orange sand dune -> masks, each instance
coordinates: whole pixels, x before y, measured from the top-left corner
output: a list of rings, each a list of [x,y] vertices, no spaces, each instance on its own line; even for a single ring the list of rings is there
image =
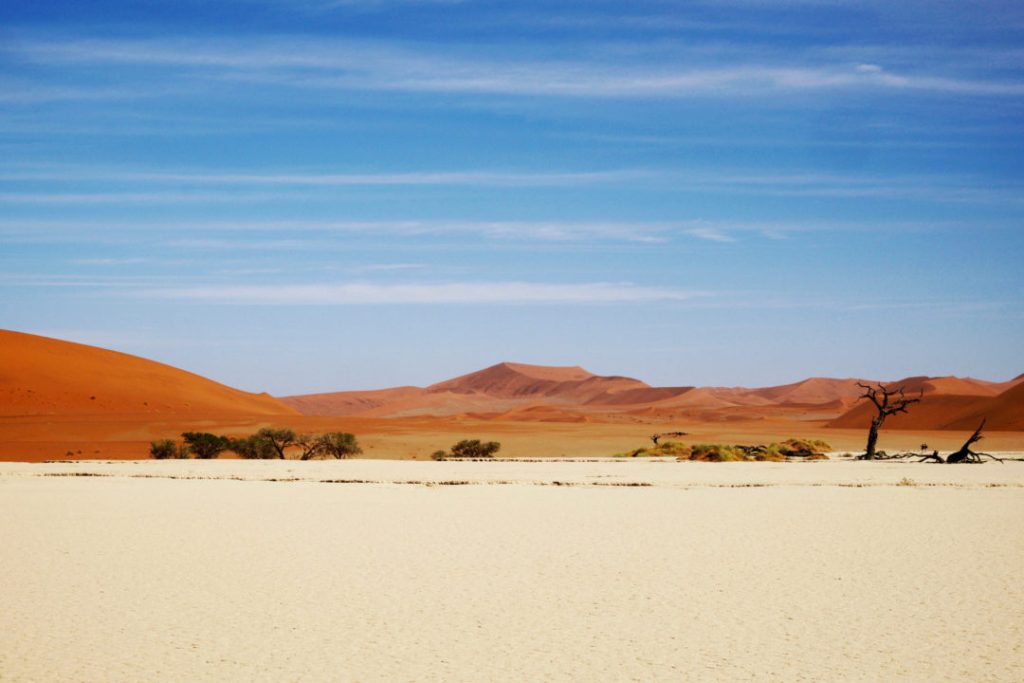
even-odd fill
[[[268,395],[243,392],[170,366],[126,354],[54,339],[0,329],[0,416],[57,415],[143,414],[157,418],[169,415],[219,416],[234,415],[289,415],[297,412]]]
[[[815,377],[795,383],[762,388],[730,387],[652,387],[634,378],[597,376],[579,367],[550,367],[512,363],[499,364],[424,388],[406,387],[367,392],[346,392],[286,397],[281,400],[306,415],[393,418],[461,415],[483,420],[538,422],[665,422],[682,419],[711,423],[735,422],[779,418],[797,421],[834,420],[830,425],[862,428],[870,421],[869,406],[860,400],[866,380]],[[915,406],[910,415],[893,418],[894,427],[908,429],[961,429],[965,421],[1006,390],[1024,383],[1024,376],[1003,384],[970,378],[918,376],[889,383],[890,387],[903,387],[908,395],[921,394],[929,399],[923,406]],[[1011,396],[1007,407],[993,416],[991,429],[1019,429],[1015,402]]]
[[[1001,430],[1024,430],[1024,383],[1019,382],[1002,393],[990,399],[981,401],[971,410],[962,414],[948,423],[948,428],[955,429],[973,429],[983,418],[987,419],[986,429]]]
[[[919,376],[906,378],[886,384],[890,389],[903,388],[908,397],[917,394],[934,394],[968,396],[995,396],[1006,389],[1001,384],[972,378],[961,378],[952,376],[934,377]]]
[[[852,402],[863,393],[863,389],[856,383],[864,381],[852,378],[841,379],[814,377],[796,383],[753,390],[755,394],[779,404],[814,405]]]
[[[304,415],[317,416],[340,416],[364,414],[379,408],[422,396],[425,392],[421,387],[407,386],[379,390],[321,393],[285,397],[278,399]]]
[[[511,363],[502,363],[424,388],[404,387],[374,391],[342,392],[282,397],[281,401],[307,415],[386,417],[406,417],[418,415],[452,415],[472,413],[493,413],[499,415],[540,402],[577,407],[588,405],[616,405],[625,401],[631,404],[647,402],[678,393],[687,389],[655,389],[640,381],[631,378],[596,376],[579,367],[550,367]]]
[[[579,367],[548,367],[506,362],[466,375],[430,386],[427,391],[431,393],[480,394],[495,398],[514,399],[545,397],[565,403],[582,403],[605,400],[621,392],[633,390],[650,390],[649,385],[631,378],[612,376],[597,376]]]
[[[291,397],[280,402],[268,396],[245,393],[171,367],[129,355],[31,335],[0,331],[0,460],[37,460],[57,458],[146,458],[150,440],[178,437],[183,431],[207,431],[234,436],[248,434],[264,426],[287,427],[302,432],[342,431],[355,433],[369,458],[429,458],[429,454],[467,437],[501,441],[503,456],[600,456],[635,449],[657,432],[684,431],[692,442],[766,443],[794,436],[825,439],[838,449],[855,450],[863,445],[865,425],[860,404],[837,420],[851,401],[851,381],[816,378],[793,384],[761,389],[729,388],[653,387],[633,378],[596,376],[580,368],[554,368],[506,363],[431,386]],[[1000,384],[953,378],[909,378],[925,390],[925,403],[915,405],[908,422],[900,424],[901,416],[887,423],[879,446],[906,449],[925,441],[939,448],[953,448],[963,440],[961,430],[972,429],[984,414],[992,431],[986,438],[988,450],[1018,450],[1024,442],[1024,382],[1021,378]],[[942,393],[955,388],[971,395]]]
[[[920,402],[909,406],[907,413],[899,413],[888,418],[884,427],[894,429],[974,429],[983,418],[987,419],[986,429],[1014,431],[1024,429],[1024,383],[1019,383],[995,396],[983,393],[965,394],[943,394],[937,389],[946,386],[970,390],[971,384],[957,378],[940,378],[918,382],[917,390],[925,389]],[[828,423],[828,427],[847,428],[866,428],[875,414],[874,406],[864,400],[842,415]],[[915,385],[908,380],[907,387]],[[902,383],[892,383],[895,388]],[[949,383],[943,380],[958,380]],[[915,395],[908,390],[907,395]]]

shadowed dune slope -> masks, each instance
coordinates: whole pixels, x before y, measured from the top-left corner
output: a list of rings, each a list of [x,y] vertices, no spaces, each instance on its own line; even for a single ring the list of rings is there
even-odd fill
[[[1024,384],[1018,380],[1000,384],[954,378],[909,378],[903,382],[893,382],[892,387],[905,386],[907,396],[917,396],[922,389],[921,402],[910,406],[907,413],[900,413],[887,418],[884,428],[899,429],[975,429],[983,418],[987,419],[986,429],[1012,431],[1024,429]],[[863,401],[826,425],[841,428],[867,428],[876,411],[871,404]],[[974,386],[981,386],[971,394],[947,394],[942,389],[971,391]],[[994,396],[987,393],[988,387],[1002,388],[1008,384],[1009,388]]]
[[[39,336],[0,329],[0,415],[10,416],[23,415],[155,414],[166,415],[267,415],[296,414],[295,410],[266,394],[247,393],[173,367],[127,354]]]

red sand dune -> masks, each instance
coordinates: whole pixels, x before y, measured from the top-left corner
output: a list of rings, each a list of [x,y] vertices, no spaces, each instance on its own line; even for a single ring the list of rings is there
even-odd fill
[[[982,418],[987,418],[986,429],[1001,430],[1024,430],[1024,382],[1018,381],[1001,394],[986,401],[980,403],[969,412],[962,414],[954,420],[949,423],[949,428],[958,429],[974,428]]]
[[[65,415],[152,414],[154,418],[171,415],[269,415],[298,414],[295,410],[266,394],[253,394],[234,389],[194,374],[139,357],[89,346],[6,330],[0,330],[0,416]]]
[[[440,416],[463,416],[481,420],[535,422],[602,422],[687,420],[712,423],[779,418],[803,421],[828,421],[832,427],[865,428],[871,417],[870,405],[859,399],[863,392],[856,378],[833,379],[817,377],[786,385],[752,389],[741,387],[653,387],[632,378],[597,376],[579,367],[550,367],[511,363],[500,364],[424,388],[406,387],[368,392],[346,392],[286,397],[281,400],[308,415],[386,418]],[[886,426],[897,429],[960,429],[977,415],[990,413],[989,428],[996,430],[1021,429],[1021,399],[1009,389],[1024,385],[1024,376],[1001,384],[965,377],[909,377],[886,386],[904,388],[908,396],[920,394],[927,400],[913,406],[909,414],[892,417]]]
[[[118,352],[11,331],[0,331],[0,417],[12,418],[51,415],[124,417],[141,424],[182,416],[195,419],[241,416],[281,416],[437,419],[447,417],[502,422],[627,423],[683,420],[712,423],[761,420],[814,421],[835,428],[865,428],[870,420],[872,407],[858,398],[862,392],[855,379],[812,378],[791,384],[755,389],[739,387],[655,387],[628,377],[595,375],[579,367],[549,367],[506,362],[424,388],[410,386],[371,391],[325,393],[275,399],[267,395],[246,393],[172,367]],[[906,414],[889,418],[887,429],[972,429],[984,415],[991,430],[1024,430],[1024,375],[1003,383],[953,377],[911,377],[888,385],[925,397]]]
[[[488,368],[423,388],[404,387],[374,391],[342,392],[282,397],[281,401],[308,415],[384,417],[405,417],[421,415],[455,415],[460,414],[517,415],[516,410],[537,403],[570,406],[582,409],[593,406],[645,403],[683,392],[689,389],[657,389],[632,378],[596,376],[579,367],[550,367],[511,363],[500,363]]]
[[[895,388],[905,386],[906,395],[912,397],[920,396],[921,401],[908,407],[908,412],[892,415],[885,421],[885,428],[926,430],[933,429],[973,429],[986,417],[986,430],[1016,431],[1024,429],[1024,384],[1016,380],[1001,384],[951,377],[937,378],[911,378],[886,385]],[[828,423],[827,427],[844,428],[866,428],[875,414],[875,408],[866,400]],[[999,388],[1007,384],[1012,386],[995,396],[988,392],[992,387]],[[943,390],[958,391],[965,393],[948,393]]]
[[[595,375],[579,367],[550,367],[511,363],[500,363],[488,368],[423,388],[407,387],[366,392],[343,392],[284,397],[282,401],[308,415],[387,417],[470,414],[498,419],[536,420],[537,405],[558,406],[561,410],[544,412],[551,419],[562,413],[568,421],[579,421],[579,415],[596,416],[614,414],[669,416],[685,414],[717,420],[735,418],[735,414],[719,415],[715,411],[783,406],[816,406],[832,417],[849,407],[860,392],[855,380],[815,378],[792,384],[761,389],[710,387],[652,387],[641,381],[627,377]]]

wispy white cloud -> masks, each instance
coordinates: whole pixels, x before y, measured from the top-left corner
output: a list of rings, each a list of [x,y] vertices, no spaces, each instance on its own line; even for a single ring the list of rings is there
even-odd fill
[[[881,64],[823,59],[822,54],[803,53],[795,57],[769,53],[761,55],[738,49],[720,49],[713,55],[697,52],[644,53],[630,60],[603,58],[581,60],[556,56],[528,61],[512,53],[497,56],[465,46],[440,49],[434,46],[357,41],[340,42],[282,37],[251,41],[149,39],[145,40],[18,40],[7,49],[20,58],[37,63],[71,66],[102,64],[160,67],[187,76],[323,90],[359,90],[605,98],[754,96],[768,93],[852,89],[938,92],[956,95],[1018,96],[1024,94],[1024,81],[999,80],[960,73],[944,65],[930,65],[931,69],[894,71]]]
[[[295,193],[240,192],[236,191],[219,192],[197,191],[173,191],[162,190],[147,192],[111,192],[107,191],[87,192],[0,192],[0,203],[50,205],[87,204],[156,204],[194,202],[210,203],[265,202],[283,199],[288,197],[295,198],[301,196]]]
[[[708,294],[699,292],[670,288],[640,286],[628,283],[549,284],[522,282],[463,282],[435,284],[382,284],[360,283],[302,285],[268,285],[248,286],[156,288],[139,291],[134,294],[141,297],[224,304],[290,305],[387,305],[420,304],[606,304],[663,301],[686,301]]]
[[[0,171],[0,180],[23,182],[38,181],[72,181],[134,183],[240,187],[247,186],[303,187],[310,188],[356,186],[449,186],[552,187],[608,183],[640,179],[651,175],[648,171],[637,169],[621,169],[590,171],[538,171],[470,170],[365,173],[298,173],[286,172],[274,173],[213,172],[196,169],[192,171],[156,171],[73,166],[50,169],[24,169]],[[111,196],[137,197],[139,201],[146,201],[145,193],[110,193]],[[75,199],[85,193],[60,195]],[[10,196],[19,197],[23,195],[8,193],[0,197]]]
[[[369,264],[356,266],[351,269],[356,272],[390,272],[416,270],[426,268],[426,264],[416,263],[383,263],[379,264]]]
[[[315,248],[324,246],[322,240],[280,239],[227,239],[193,238],[191,239],[179,239],[166,241],[163,246],[171,248],[195,250],[268,250],[272,251],[281,250],[291,250]]]
[[[686,230],[686,234],[700,239],[714,242],[725,243],[735,242],[737,239],[719,229],[708,227],[698,227]]]
[[[624,243],[657,246],[682,238],[696,238],[720,242],[737,240],[741,236],[757,236],[778,241],[803,234],[827,232],[849,234],[879,232],[910,232],[923,233],[1017,229],[1016,223],[1003,221],[908,221],[902,220],[852,221],[848,220],[758,221],[703,220],[615,222],[587,221],[478,221],[412,220],[378,221],[282,220],[213,220],[179,221],[145,220],[125,221],[0,219],[0,235],[7,244],[112,244],[136,249],[158,248],[197,251],[239,251],[264,249],[313,250],[335,250],[349,247],[349,237],[459,238],[461,244],[472,245],[471,239],[508,243],[565,245],[577,250],[582,242],[590,245]]]
[[[273,172],[255,173],[196,171],[161,171],[71,166],[50,169],[17,168],[0,171],[0,180],[19,182],[76,182],[77,192],[27,191],[0,193],[0,203],[39,204],[134,204],[180,202],[265,202],[271,200],[329,198],[331,189],[349,187],[472,187],[529,188],[628,185],[706,193],[794,197],[872,198],[947,203],[1024,204],[1024,192],[1018,183],[993,182],[981,176],[947,174],[910,175],[839,173],[780,173],[763,174],[711,169],[621,169],[590,171],[504,171],[476,170],[361,173],[306,172]],[[495,236],[524,231],[537,238],[547,231],[549,240],[562,238],[566,223],[529,223],[499,222],[466,224],[471,231],[485,230]],[[436,230],[438,226],[408,221],[404,229],[409,232]],[[114,183],[154,189],[111,192],[108,186]],[[617,232],[615,224],[594,225],[589,232]],[[93,193],[83,190],[83,185],[101,183]],[[448,231],[459,231],[459,223],[452,223]]]
[[[135,265],[150,262],[151,259],[139,257],[130,257],[126,258],[80,258],[72,259],[68,262],[75,265],[100,266]]]

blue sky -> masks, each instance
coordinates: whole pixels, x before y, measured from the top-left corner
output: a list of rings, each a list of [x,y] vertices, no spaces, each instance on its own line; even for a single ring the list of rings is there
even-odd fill
[[[958,374],[1005,380],[1024,371],[1024,5],[1014,2],[666,1],[248,0],[155,2],[0,3],[0,326],[90,343],[154,358],[242,388],[280,394],[430,383],[501,361],[582,365],[597,373],[632,375],[656,384],[769,385],[820,375],[892,379],[913,374]]]

